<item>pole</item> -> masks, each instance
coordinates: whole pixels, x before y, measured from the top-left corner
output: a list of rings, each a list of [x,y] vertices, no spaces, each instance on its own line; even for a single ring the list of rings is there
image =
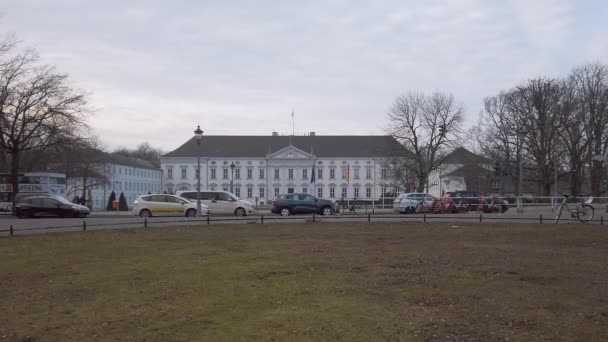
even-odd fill
[[[197,215],[198,217],[202,217],[201,208],[201,195],[200,191],[201,183],[201,179],[200,158],[201,160],[200,151],[200,139],[198,139],[197,142],[198,146],[197,167],[198,172],[197,183]]]
[[[558,179],[557,166],[557,162],[556,165],[554,167],[554,194],[551,200],[552,204],[552,207],[555,208],[557,204],[556,197],[557,197],[558,187]]]
[[[234,166],[233,168],[231,164],[231,175],[230,188],[230,192],[233,193],[234,193],[233,185],[234,171]]]

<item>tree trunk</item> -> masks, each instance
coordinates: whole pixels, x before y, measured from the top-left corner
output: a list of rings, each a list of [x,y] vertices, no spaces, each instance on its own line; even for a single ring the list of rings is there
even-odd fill
[[[595,159],[592,163],[591,170],[591,186],[592,196],[599,197],[601,194],[601,181],[603,172],[602,163],[599,161],[595,161]]]
[[[13,212],[14,214],[14,209],[16,202],[16,196],[19,191],[19,175],[20,153],[21,151],[17,149],[13,149],[10,153],[11,157],[11,182],[13,190],[13,196],[12,200],[13,204]]]

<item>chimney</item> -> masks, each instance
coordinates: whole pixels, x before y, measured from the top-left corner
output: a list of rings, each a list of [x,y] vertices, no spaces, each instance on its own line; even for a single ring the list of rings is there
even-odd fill
[[[278,132],[274,131],[272,132],[272,136],[278,136]]]
[[[315,132],[310,132],[309,136],[310,135],[311,136],[315,136]]]

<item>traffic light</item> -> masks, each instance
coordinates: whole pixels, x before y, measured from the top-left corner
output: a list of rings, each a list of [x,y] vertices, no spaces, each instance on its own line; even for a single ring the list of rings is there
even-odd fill
[[[447,132],[446,127],[445,123],[444,125],[443,123],[441,126],[440,124],[439,131],[439,135],[441,136],[445,136]]]
[[[499,163],[495,163],[493,167],[494,175],[496,176],[500,176],[501,172],[501,165]]]

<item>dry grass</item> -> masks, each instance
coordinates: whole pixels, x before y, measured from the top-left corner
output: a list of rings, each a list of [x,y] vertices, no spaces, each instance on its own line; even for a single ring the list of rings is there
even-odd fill
[[[608,335],[608,232],[599,226],[505,225],[461,225],[457,229],[448,224],[336,224],[318,225],[295,224],[291,225],[248,225],[169,229],[102,231],[0,239],[0,341],[335,341],[393,341],[600,340]]]

